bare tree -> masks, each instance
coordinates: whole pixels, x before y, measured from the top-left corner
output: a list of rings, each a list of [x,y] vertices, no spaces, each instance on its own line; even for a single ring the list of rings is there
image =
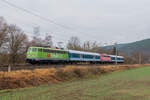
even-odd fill
[[[110,49],[110,54],[115,55],[116,55],[116,51],[117,49],[114,45],[112,49]]]
[[[68,49],[77,50],[81,50],[81,43],[79,38],[75,36],[73,36],[73,38],[72,36],[68,42],[67,47]]]
[[[0,48],[6,41],[7,43],[8,38],[7,40],[7,35],[8,31],[7,33],[8,29],[8,26],[6,22],[3,17],[0,17]]]
[[[149,57],[148,55],[144,54],[144,53],[139,51],[135,51],[135,52],[129,55],[121,53],[123,54],[120,55],[124,56],[125,60],[125,63],[130,64],[141,64],[148,63]]]
[[[100,44],[99,44],[95,41],[93,42],[89,41],[85,41],[83,44],[82,49],[85,51],[95,52],[99,53],[100,51]]]
[[[23,32],[21,29],[14,25],[10,25],[9,27],[8,34],[8,39],[9,37],[8,44],[8,48],[9,52],[8,52],[10,56],[9,59],[9,60],[11,64],[15,64],[17,60],[17,56],[18,57],[20,53],[21,55],[23,51],[24,53],[25,43],[27,41],[27,37]]]
[[[83,43],[83,47],[82,47],[84,51],[90,51],[91,49],[91,42],[90,41],[86,41]]]
[[[43,46],[43,42],[42,38],[34,36],[31,42],[31,46],[39,46],[37,47]]]
[[[91,47],[91,51],[94,52],[100,53],[100,44],[95,41],[93,43],[92,41]]]
[[[99,53],[105,51],[101,49],[104,49],[100,47],[100,44],[95,41],[93,42],[89,41],[85,41],[83,44],[83,46],[81,43],[79,38],[77,37],[71,37],[69,41],[68,40],[67,48],[69,49],[76,50],[87,51],[91,52],[95,52]]]
[[[131,56],[135,63],[138,64],[142,64],[148,62],[148,56],[141,52],[137,51],[138,52],[134,52]]]
[[[46,35],[44,39],[43,39],[40,37],[34,36],[30,44],[30,46],[44,47],[53,47],[52,36],[50,35]]]
[[[40,36],[40,26],[36,26],[38,27],[34,27],[33,30],[33,36],[32,40],[30,44],[32,46],[42,46],[43,41],[41,37]]]
[[[45,39],[43,41],[43,45],[47,47],[53,47],[52,36],[48,34],[46,34]]]

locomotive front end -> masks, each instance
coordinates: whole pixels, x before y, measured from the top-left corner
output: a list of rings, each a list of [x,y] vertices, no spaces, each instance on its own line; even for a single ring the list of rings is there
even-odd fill
[[[33,64],[37,62],[38,61],[37,57],[38,59],[37,54],[38,56],[38,48],[34,47],[30,47],[27,52],[26,58],[26,62]]]

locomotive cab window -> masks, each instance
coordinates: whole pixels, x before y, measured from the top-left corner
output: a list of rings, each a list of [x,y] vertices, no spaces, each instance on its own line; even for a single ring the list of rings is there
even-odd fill
[[[28,52],[31,52],[33,50],[30,48],[29,47]]]
[[[37,48],[32,48],[32,52],[37,52]]]

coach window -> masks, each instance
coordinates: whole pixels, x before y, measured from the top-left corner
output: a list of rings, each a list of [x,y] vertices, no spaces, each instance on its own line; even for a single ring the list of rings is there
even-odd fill
[[[86,58],[84,54],[83,57],[84,58]]]
[[[83,55],[83,58],[88,58],[88,56],[87,55]]]
[[[80,58],[80,55],[78,54],[72,54],[72,57],[79,58]]]
[[[117,58],[113,57],[112,56],[112,60],[115,60]]]
[[[94,59],[99,59],[99,56],[94,56]]]
[[[91,55],[90,56],[89,54],[89,58],[92,59],[95,57]]]

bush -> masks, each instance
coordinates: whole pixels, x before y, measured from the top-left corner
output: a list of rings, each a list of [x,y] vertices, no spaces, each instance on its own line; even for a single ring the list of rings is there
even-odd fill
[[[73,66],[69,66],[62,68],[55,68],[41,69],[37,69],[32,71],[26,70],[15,71],[9,72],[0,72],[0,89],[6,89],[21,88],[35,86],[46,84],[56,83],[64,81],[71,80],[75,78],[82,78],[89,77],[91,75],[98,75],[106,73],[109,73],[118,70],[123,70],[127,69],[136,68],[140,67],[140,65],[124,65],[120,66],[112,66],[88,67],[81,67],[83,66],[77,67]]]

